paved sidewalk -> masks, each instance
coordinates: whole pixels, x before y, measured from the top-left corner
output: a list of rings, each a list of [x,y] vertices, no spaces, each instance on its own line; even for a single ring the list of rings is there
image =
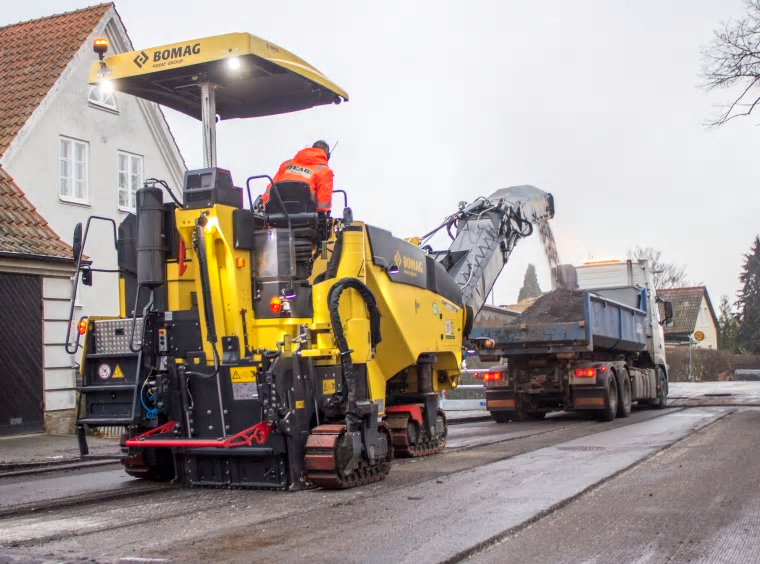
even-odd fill
[[[8,437],[0,437],[0,471],[12,471],[27,468],[33,468],[49,465],[71,463],[80,461],[79,449],[77,439],[75,435],[61,436],[55,436],[43,434],[30,434]],[[106,439],[93,437],[88,437],[88,443],[91,455],[118,455],[120,451],[117,438]]]
[[[669,406],[697,407],[701,406],[718,405],[728,406],[735,405],[748,405],[760,406],[760,381],[725,381],[721,382],[682,382],[669,384]]]

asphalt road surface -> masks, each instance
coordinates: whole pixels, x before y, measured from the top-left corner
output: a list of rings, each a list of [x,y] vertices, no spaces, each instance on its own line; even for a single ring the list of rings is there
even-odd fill
[[[606,562],[760,562],[758,468],[760,464],[760,411],[747,407],[706,407],[635,411],[631,417],[604,424],[564,413],[539,422],[501,424],[486,422],[450,426],[450,441],[443,454],[421,459],[397,460],[384,482],[348,491],[309,490],[295,493],[158,486],[131,479],[112,467],[0,479],[0,563],[93,562],[97,563],[166,562],[314,563],[435,562],[601,563]]]

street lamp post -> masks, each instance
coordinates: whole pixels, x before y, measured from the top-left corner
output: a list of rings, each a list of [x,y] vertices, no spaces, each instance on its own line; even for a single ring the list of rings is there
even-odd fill
[[[688,375],[688,379],[690,382],[695,379],[693,374],[692,357],[692,348],[700,342],[705,338],[704,332],[698,330],[689,336],[689,358]]]
[[[693,340],[690,335],[688,343],[689,351],[688,377],[688,381],[691,382],[694,380],[693,368],[692,363],[692,350],[697,341]]]

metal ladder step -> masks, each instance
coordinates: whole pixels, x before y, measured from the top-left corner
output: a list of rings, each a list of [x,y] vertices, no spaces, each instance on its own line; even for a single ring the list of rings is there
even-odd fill
[[[134,422],[132,418],[105,418],[89,417],[76,420],[77,425],[100,426],[130,425]]]
[[[95,385],[81,386],[79,389],[80,392],[85,393],[95,392],[124,391],[133,391],[136,385],[132,384],[120,384],[118,385]]]

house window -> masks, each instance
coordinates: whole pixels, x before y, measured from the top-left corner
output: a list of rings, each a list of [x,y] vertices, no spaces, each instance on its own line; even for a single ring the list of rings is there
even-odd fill
[[[60,137],[59,142],[59,195],[61,200],[77,203],[88,203],[88,143],[70,138]]]
[[[104,88],[100,85],[95,85],[91,87],[88,98],[89,103],[95,106],[113,111],[118,113],[118,107],[116,102],[115,93],[111,90]]]
[[[120,151],[118,154],[118,178],[119,208],[125,211],[135,211],[135,199],[136,191],[142,186],[143,176],[143,157],[138,155],[133,154]]]

